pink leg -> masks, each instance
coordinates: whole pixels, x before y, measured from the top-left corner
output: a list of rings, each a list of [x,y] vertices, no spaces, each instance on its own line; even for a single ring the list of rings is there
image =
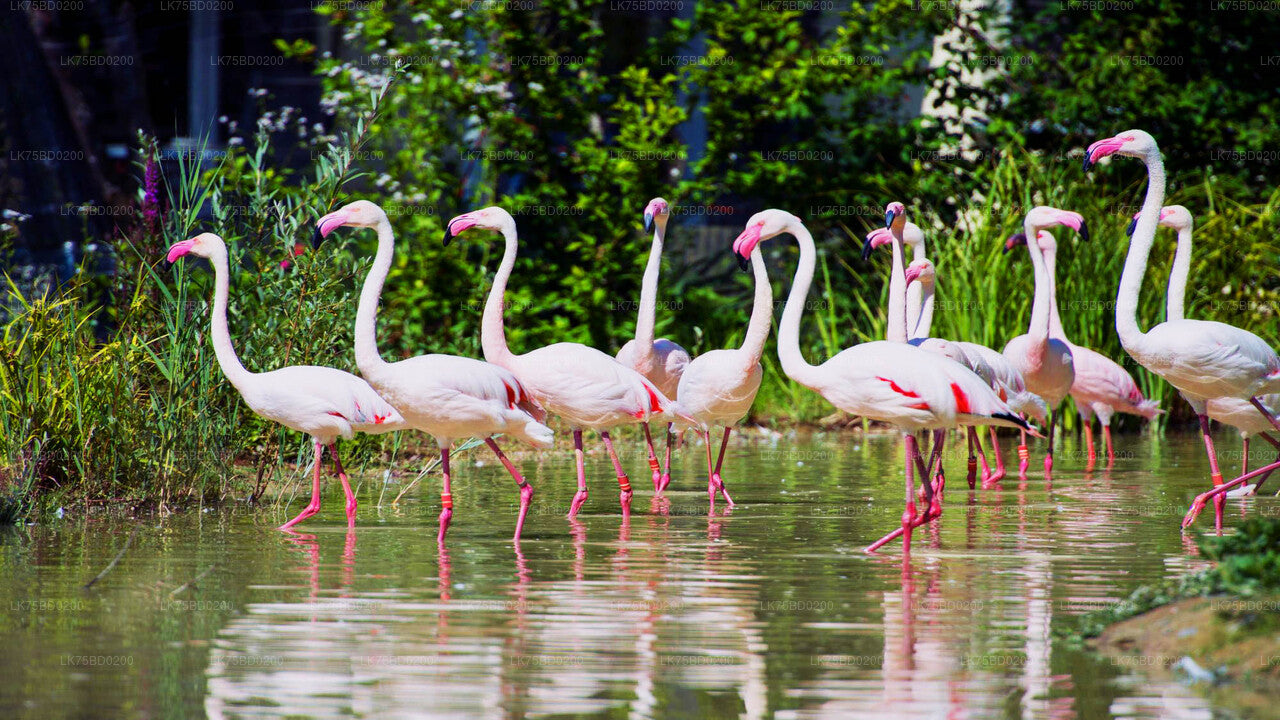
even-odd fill
[[[610,435],[607,431],[601,431],[600,434],[615,468],[620,489],[620,504],[622,508],[624,519],[629,519],[630,511],[630,505],[633,493],[627,476],[623,470],[620,461],[615,452]]]
[[[588,492],[585,479],[585,464],[583,447],[582,432],[581,428],[573,428],[573,435],[574,446],[577,474],[578,488],[572,502],[568,518],[572,520],[588,498]]]
[[[663,471],[660,481],[659,490],[662,491],[666,489],[670,483],[671,479],[670,471],[672,450],[675,437],[672,431],[673,423],[668,423]]]
[[[1210,433],[1209,418],[1201,413],[1198,417],[1211,471],[1211,479],[1216,489],[1223,485],[1223,477],[1219,469],[1214,445]],[[1220,532],[1222,525],[1222,515],[1225,504],[1225,498],[1221,493],[1213,494],[1215,510],[1215,528]]]
[[[707,491],[709,499],[710,511],[714,511],[714,506],[716,491],[713,478],[714,474],[714,468],[712,458],[713,442],[712,442],[709,430],[700,433],[704,439],[706,460],[708,476],[708,484]]]
[[[1274,447],[1280,450],[1280,442],[1268,433],[1260,433],[1260,436]],[[1262,486],[1272,473],[1268,473],[1261,476],[1255,485],[1252,494],[1256,494],[1260,490]],[[1245,457],[1246,471],[1248,460],[1247,439],[1246,440]],[[1276,459],[1280,462],[1280,456]]]
[[[994,474],[989,478],[988,482],[995,483],[1002,479],[1006,474],[1006,470],[1004,465],[1001,451],[998,442],[998,435],[995,427],[990,427],[989,430],[992,446],[992,453],[995,459],[996,467]]]
[[[346,499],[346,511],[349,528],[354,528],[357,508],[358,504],[354,493],[349,483],[347,476],[339,458],[337,450],[336,441],[329,446],[330,452],[334,461],[336,471],[343,487]]]
[[[1103,426],[1103,429],[1109,468],[1113,466],[1115,458],[1113,447],[1112,436],[1109,423]]]
[[[1029,466],[1029,450],[1027,444],[1027,435],[1025,431],[1021,431],[1021,441],[1018,447],[1017,452],[1019,460],[1019,477],[1025,480],[1027,470]]]
[[[1263,415],[1276,430],[1280,431],[1280,420],[1270,414],[1266,408],[1260,402],[1256,397],[1251,397],[1250,401]]]
[[[1229,482],[1221,483],[1211,490],[1196,497],[1184,518],[1182,526],[1184,529],[1190,526],[1204,507],[1207,500],[1213,499],[1217,508],[1219,499],[1224,497],[1225,492],[1244,483],[1248,480],[1259,476],[1266,477],[1280,468],[1280,460],[1245,474]],[[1217,529],[1221,529],[1219,524]]]
[[[1084,424],[1084,430],[1087,446],[1087,460],[1086,471],[1090,471],[1094,469],[1096,462],[1096,453],[1094,437],[1091,419],[1081,417]]]
[[[1243,456],[1242,460],[1241,475],[1248,474],[1249,456],[1249,445],[1250,441],[1248,437],[1244,437],[1242,444],[1242,452]]]
[[[513,539],[518,544],[534,491],[528,482],[522,476],[511,462],[500,449],[495,441],[490,437],[484,440],[506,468],[516,482],[520,493],[520,508]]]
[[[1054,440],[1054,434],[1056,423],[1056,410],[1051,410],[1049,416],[1049,424],[1047,436],[1047,450],[1044,463],[1046,478],[1051,475],[1053,464]]]
[[[714,471],[711,476],[715,486],[723,496],[729,508],[735,507],[735,505],[728,493],[726,488],[721,478],[720,472],[731,430],[731,427],[726,427],[723,436]],[[712,506],[714,503],[714,493],[712,493]]]
[[[288,530],[297,524],[317,513],[320,507],[320,476],[323,450],[324,446],[319,441],[315,441],[315,464],[313,476],[313,491],[310,503],[294,518],[279,527],[280,530]]]
[[[967,429],[968,446],[969,452],[967,472],[967,480],[970,490],[974,489],[976,485],[977,475],[977,458],[975,454],[976,430],[973,426]]]
[[[449,458],[449,446],[441,446],[441,462],[443,477],[442,483],[441,498],[442,509],[439,518],[438,545],[443,546],[445,537],[452,517],[453,502],[451,492],[451,480]]]
[[[942,459],[946,437],[946,430],[936,430],[933,434],[933,447],[923,485],[929,490],[926,494],[928,505],[925,515],[925,520],[932,520],[942,514],[942,498],[945,485],[945,477],[942,465]],[[928,483],[929,472],[936,473],[934,483]]]
[[[981,468],[981,472],[980,476],[982,484],[985,487],[993,473],[984,450],[979,432],[975,429],[972,429],[973,435],[973,440],[978,456]]]
[[[899,536],[903,536],[904,555],[909,553],[913,526],[917,525],[916,518],[915,491],[914,482],[915,464],[918,460],[918,454],[915,437],[909,433],[904,433],[905,474],[905,505],[901,520],[901,527],[885,536],[866,548],[864,552],[873,553],[885,544]]]
[[[650,427],[648,422],[641,423],[648,455],[648,460],[652,473],[652,481],[655,492],[660,492],[661,486],[661,469],[652,440]]]

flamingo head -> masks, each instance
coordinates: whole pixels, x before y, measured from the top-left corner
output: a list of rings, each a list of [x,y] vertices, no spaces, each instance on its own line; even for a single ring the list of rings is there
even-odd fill
[[[1154,152],[1158,152],[1155,139],[1148,133],[1142,130],[1132,129],[1106,139],[1095,141],[1085,151],[1083,163],[1083,170],[1088,171],[1100,158],[1113,154],[1117,154],[1133,157],[1146,157]]]
[[[867,235],[864,242],[862,250],[862,260],[868,260],[874,249],[892,242],[893,238],[891,231],[885,228],[877,228]]]
[[[322,241],[334,230],[343,226],[351,226],[361,228],[374,228],[388,220],[384,211],[375,203],[365,200],[357,200],[319,218],[313,238],[313,247],[318,248]]]
[[[1182,205],[1171,205],[1162,208],[1158,221],[1158,225],[1179,231],[1192,229],[1193,224],[1193,215]],[[1126,230],[1127,235],[1132,236],[1136,229],[1141,212],[1134,215]]]
[[[936,277],[936,268],[930,260],[922,259],[912,261],[905,269],[906,282],[909,284],[914,281],[918,281],[923,285],[930,286],[934,284]]]
[[[1025,233],[1016,233],[1008,238],[1005,243],[1002,251],[1005,255],[1014,248],[1026,245],[1027,237]]]
[[[894,228],[896,224],[899,231],[904,229],[906,215],[906,209],[903,203],[895,201],[890,203],[886,206],[885,225],[886,228]]]
[[[173,263],[185,255],[190,254],[200,257],[208,258],[220,250],[225,250],[225,246],[221,237],[212,233],[203,233],[193,238],[176,243],[169,248],[166,257],[166,262]]]
[[[644,211],[644,228],[646,232],[651,230],[655,219],[659,222],[660,227],[664,227],[669,216],[669,205],[666,200],[660,197],[654,197],[647,205]]]
[[[1025,219],[1025,228],[1030,229],[1034,228],[1038,235],[1039,230],[1057,225],[1067,226],[1075,230],[1083,240],[1088,240],[1089,236],[1087,226],[1083,218],[1079,213],[1062,210],[1046,206],[1037,206],[1028,213]]]
[[[447,223],[443,243],[447,246],[454,237],[471,228],[478,228],[498,232],[515,231],[515,219],[505,210],[496,206],[492,206],[456,216]]]
[[[741,234],[733,242],[733,251],[741,267],[746,268],[748,259],[757,246],[762,242],[787,231],[791,228],[802,224],[799,218],[788,212],[778,209],[768,209],[752,215]]]

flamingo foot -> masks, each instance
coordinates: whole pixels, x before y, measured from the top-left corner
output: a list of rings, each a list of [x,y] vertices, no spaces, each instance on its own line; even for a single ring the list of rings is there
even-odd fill
[[[574,519],[582,506],[588,498],[588,491],[584,488],[577,491],[572,501],[570,510],[568,516],[569,519]]]
[[[671,477],[669,473],[661,473],[658,489],[659,492],[665,491],[669,485],[671,481]]]
[[[1044,461],[1045,475],[1051,475],[1053,466],[1053,455],[1046,455]]]
[[[910,537],[910,530],[924,523],[925,519],[924,515],[916,517],[916,507],[914,502],[907,505],[903,515],[904,523],[902,527],[897,528],[863,550],[868,554],[874,554],[880,547],[905,534],[904,547],[909,547]],[[907,522],[908,517],[912,518]]]
[[[319,503],[312,503],[302,510],[296,517],[277,528],[282,531],[288,531],[294,526],[316,514],[319,510]]]
[[[349,528],[354,528],[356,518],[358,503],[355,497],[353,496],[348,499],[346,506],[346,512]]]
[[[532,487],[527,482],[520,487],[520,508],[513,538],[514,541],[518,542],[521,536],[523,527],[531,502],[534,492]]]
[[[445,537],[449,527],[453,512],[451,508],[447,507],[442,509],[439,518],[439,528],[437,541],[439,545],[443,545]]]

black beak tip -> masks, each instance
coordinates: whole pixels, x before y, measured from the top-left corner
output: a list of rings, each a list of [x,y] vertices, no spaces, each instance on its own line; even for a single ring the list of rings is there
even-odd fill
[[[311,244],[313,248],[318,250],[325,239],[323,234],[319,228],[317,227],[314,232],[312,237]]]
[[[872,245],[870,241],[864,241],[861,253],[862,260],[865,262],[870,258],[872,251]]]
[[[646,213],[644,216],[644,228],[646,232],[651,231],[653,224],[653,215]]]
[[[1006,244],[1002,249],[1002,255],[1007,255],[1011,248],[1010,246]]]
[[[891,211],[886,212],[885,221],[885,225],[886,229],[890,229],[892,225],[895,218],[895,214]]]
[[[741,255],[736,252],[734,253],[739,269],[745,272],[749,270],[750,266],[748,258]]]
[[[1080,227],[1079,234],[1082,240],[1087,241],[1089,240],[1089,233],[1087,225],[1083,220]]]
[[[1084,172],[1088,172],[1091,168],[1093,164],[1090,155],[1087,151],[1083,160],[1082,168]]]
[[[454,236],[449,227],[446,227],[443,238],[443,246],[449,246],[455,236]]]

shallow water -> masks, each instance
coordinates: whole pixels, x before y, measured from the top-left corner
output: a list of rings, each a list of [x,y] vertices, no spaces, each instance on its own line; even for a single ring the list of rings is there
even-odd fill
[[[641,455],[626,455],[637,492],[631,522],[623,524],[608,459],[593,454],[588,470],[592,494],[577,524],[563,518],[573,491],[572,455],[552,454],[522,463],[538,493],[518,551],[509,540],[517,497],[502,468],[476,450],[455,462],[455,520],[444,552],[436,547],[437,487],[413,491],[395,509],[368,480],[362,485],[359,528],[347,532],[338,484],[327,484],[324,508],[292,538],[272,529],[286,516],[273,510],[200,512],[143,521],[79,519],[0,532],[0,717],[579,717],[1206,718],[1220,714],[1192,688],[1142,676],[1141,661],[1114,661],[1055,642],[1053,628],[1127,594],[1133,587],[1202,565],[1177,527],[1190,498],[1205,485],[1204,459],[1197,438],[1118,438],[1122,452],[1114,469],[1086,474],[1070,437],[1050,486],[1039,472],[1005,479],[1003,490],[969,492],[961,459],[950,455],[946,513],[921,530],[905,572],[898,543],[872,558],[861,548],[896,525],[902,511],[901,446],[897,438],[844,436],[735,442],[724,475],[739,507],[707,516],[702,447],[697,442],[679,453],[677,477],[663,499],[653,498]],[[1266,497],[1229,504],[1228,526],[1242,514],[1280,512],[1280,501]],[[88,590],[82,587],[114,558],[137,528],[117,566]],[[1238,446],[1223,437],[1224,457]]]

